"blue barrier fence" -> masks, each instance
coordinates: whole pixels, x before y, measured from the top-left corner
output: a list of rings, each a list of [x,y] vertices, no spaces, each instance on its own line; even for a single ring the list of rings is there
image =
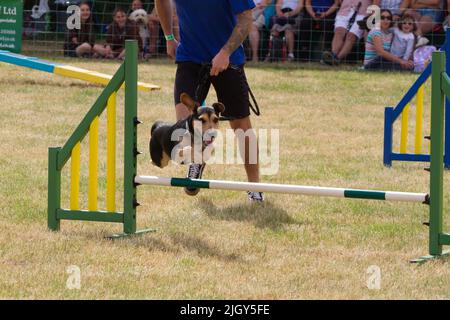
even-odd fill
[[[430,155],[428,154],[405,153],[393,152],[393,128],[395,121],[399,118],[406,107],[414,97],[421,86],[427,81],[431,74],[432,64],[431,61],[426,68],[406,93],[395,107],[385,107],[384,138],[384,145],[383,162],[385,166],[390,167],[392,166],[392,161],[428,162],[430,161]],[[446,99],[445,108],[445,117],[444,166],[446,169],[450,169],[450,103],[448,99]],[[440,50],[446,52],[446,69],[450,71],[450,29],[447,29],[446,34],[446,39],[444,44]]]

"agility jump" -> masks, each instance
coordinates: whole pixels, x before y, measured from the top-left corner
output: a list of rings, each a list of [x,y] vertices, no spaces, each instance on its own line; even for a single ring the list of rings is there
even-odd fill
[[[185,178],[167,178],[152,176],[137,175],[137,126],[140,122],[137,117],[137,43],[133,41],[126,41],[126,59],[64,146],[49,148],[48,189],[48,228],[55,231],[59,230],[61,220],[78,220],[123,223],[123,234],[113,235],[112,238],[128,236],[151,231],[151,229],[136,231],[136,208],[139,204],[136,195],[137,187],[142,184],[178,187],[192,186],[202,188],[233,190],[260,191],[309,195],[395,201],[404,201],[419,202],[429,206],[429,255],[412,261],[420,262],[450,254],[450,250],[443,251],[443,245],[450,245],[450,234],[443,233],[443,168],[444,94],[450,94],[450,80],[445,73],[445,53],[433,53],[432,92],[432,131],[430,187],[429,193],[419,193],[299,186],[293,185],[207,180],[193,180]],[[107,163],[107,211],[99,211],[97,207],[97,180],[98,118],[103,111],[111,106],[116,92],[125,81],[124,176],[123,212],[117,212],[115,206],[115,130],[113,124],[108,124]],[[78,206],[79,188],[79,144],[88,133],[90,146],[89,165],[88,210],[80,210]],[[61,170],[70,158],[72,164],[70,209],[61,209]],[[108,122],[113,118],[108,108]]]
[[[383,162],[385,166],[391,167],[393,161],[426,162],[430,162],[430,154],[423,150],[423,139],[429,139],[428,135],[424,137],[423,132],[424,94],[425,83],[431,76],[432,65],[431,61],[395,107],[385,107],[385,113],[384,136],[384,149]],[[450,102],[447,98],[445,105],[445,128],[444,151],[444,167],[450,170]],[[414,138],[414,150],[408,153],[408,135],[409,115],[414,99],[416,110]],[[393,125],[400,118],[400,143],[398,152],[393,152]],[[450,30],[446,30],[446,41],[440,50],[446,52],[446,69],[450,70]]]
[[[281,184],[258,183],[229,181],[219,180],[206,180],[182,178],[176,178],[152,176],[137,176],[134,181],[138,184],[179,187],[190,187],[210,189],[230,190],[239,191],[249,191],[266,192],[315,196],[363,199],[416,202],[428,203],[429,197],[427,193],[415,193],[369,190],[322,187],[306,186]]]
[[[65,77],[86,81],[90,83],[103,85],[107,85],[112,78],[112,76],[105,74],[76,67],[56,63],[36,58],[8,52],[9,51],[0,50],[0,62],[7,63],[40,71],[46,72],[59,75]],[[154,85],[140,82],[138,82],[138,89],[142,91],[148,92],[159,89],[159,87]]]

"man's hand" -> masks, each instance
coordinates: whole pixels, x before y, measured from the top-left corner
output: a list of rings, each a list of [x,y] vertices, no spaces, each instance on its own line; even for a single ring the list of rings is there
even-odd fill
[[[212,76],[217,76],[221,72],[227,69],[229,65],[229,60],[230,56],[242,43],[247,37],[251,29],[253,20],[252,17],[252,10],[247,10],[237,15],[237,23],[230,37],[225,45],[213,59],[212,62],[212,66],[210,74]]]
[[[229,59],[230,55],[223,49],[221,49],[217,55],[213,58],[212,63],[212,67],[210,73],[211,76],[215,76],[219,75],[219,73],[227,69],[229,65]]]
[[[170,58],[175,59],[176,55],[176,50],[178,46],[178,42],[175,38],[174,40],[166,41],[167,53]]]

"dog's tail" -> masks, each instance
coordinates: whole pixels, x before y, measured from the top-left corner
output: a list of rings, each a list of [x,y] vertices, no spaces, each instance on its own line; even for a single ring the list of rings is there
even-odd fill
[[[157,121],[152,125],[151,130],[151,135],[153,135],[153,132],[164,123],[160,121]]]

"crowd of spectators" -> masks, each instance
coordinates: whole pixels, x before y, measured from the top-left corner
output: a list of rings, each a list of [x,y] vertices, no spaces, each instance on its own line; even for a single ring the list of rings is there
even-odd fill
[[[315,43],[322,43],[320,58],[321,63],[334,66],[346,61],[347,57],[359,46],[365,45],[361,57],[364,69],[414,70],[415,53],[422,47],[429,47],[427,36],[436,31],[442,31],[450,19],[447,13],[447,0],[254,0],[256,6],[253,10],[253,26],[246,44],[249,60],[255,62],[262,61],[305,61],[310,59]],[[109,59],[122,59],[124,55],[124,42],[128,39],[138,39],[142,59],[149,59],[158,53],[158,42],[161,36],[159,20],[155,8],[146,12],[142,0],[134,0],[129,8],[117,7],[112,14],[112,22],[106,29],[106,37],[101,41],[97,41],[89,2],[80,3],[81,15],[81,28],[67,31],[65,50],[68,55],[84,57],[101,57]],[[177,16],[174,8],[173,18],[177,26]],[[176,26],[175,38],[179,37]]]
[[[158,16],[155,8],[150,12],[145,11],[142,0],[133,0],[129,9],[123,7],[117,6],[112,13],[112,22],[106,27],[106,39],[100,44],[97,40],[90,4],[88,1],[79,3],[80,11],[81,28],[73,28],[67,31],[64,49],[65,54],[69,56],[88,57],[97,57],[109,59],[123,59],[125,41],[131,39],[138,40],[140,54],[141,58],[147,59],[157,54],[157,43],[160,31],[160,25]],[[174,18],[175,24],[177,23],[176,12],[174,12]],[[178,37],[178,31],[175,36]]]

